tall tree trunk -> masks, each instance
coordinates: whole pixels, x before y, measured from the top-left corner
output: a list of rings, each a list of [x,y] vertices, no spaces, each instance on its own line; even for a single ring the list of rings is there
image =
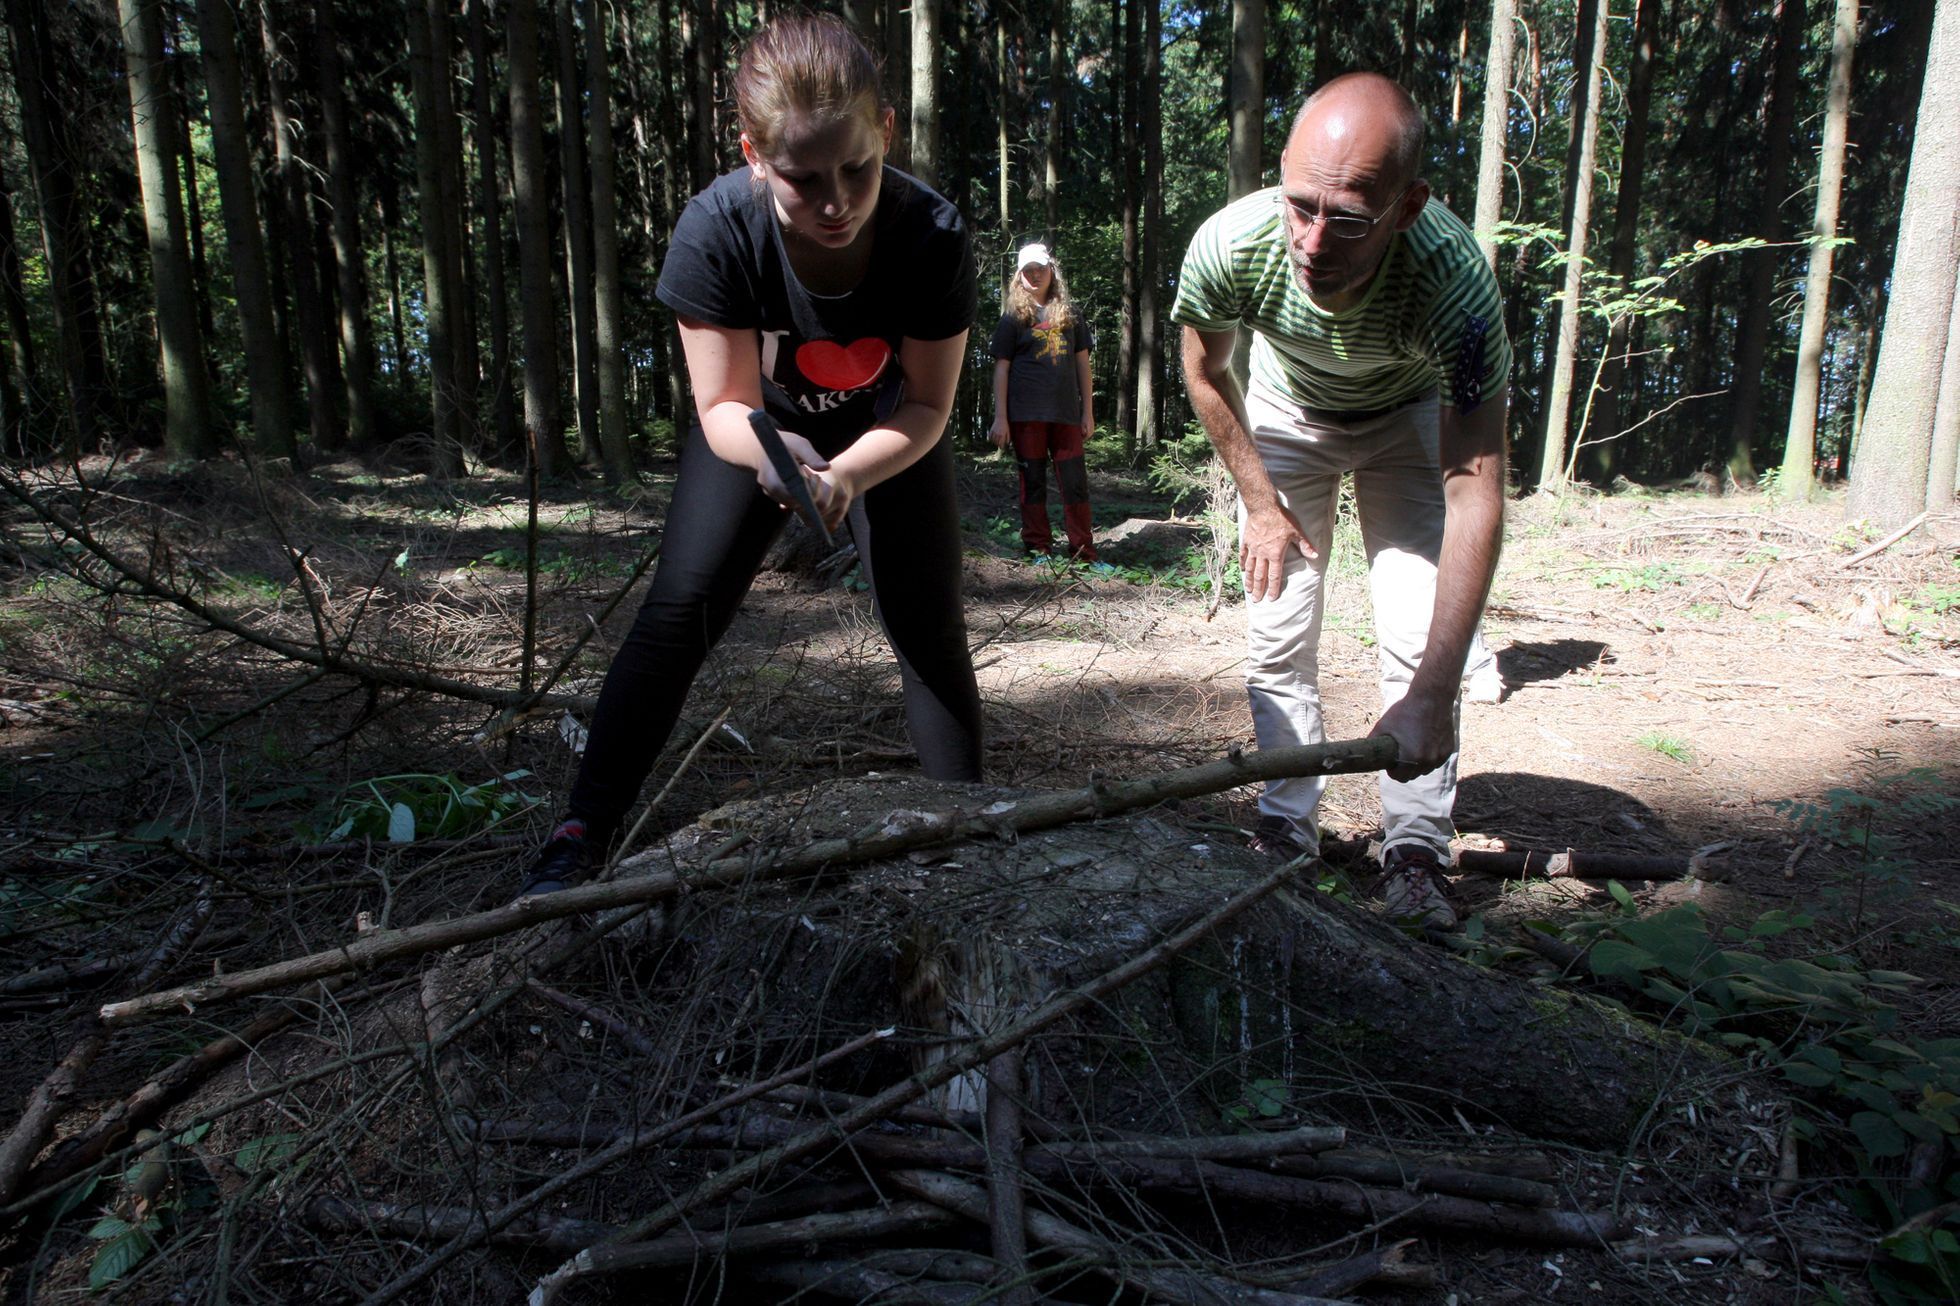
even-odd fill
[[[473,266],[474,233],[464,180],[462,124],[454,89],[454,42],[450,16],[453,0],[425,0],[429,26],[440,153],[438,175],[444,221],[444,272],[450,316],[452,364],[455,389],[458,438],[463,449],[480,450],[481,440],[478,400],[481,366],[476,318]]]
[[[1012,80],[1010,75],[1006,8],[996,8],[994,16],[994,38],[997,95],[996,156],[998,187],[997,217],[1003,242],[1012,242],[1011,207],[1010,199],[1012,186],[1010,145],[1011,133]]]
[[[713,86],[718,61],[717,18],[715,0],[682,0],[683,36],[689,57],[688,139],[692,142],[690,194],[702,190],[716,175],[716,141],[714,135]]]
[[[688,193],[682,189],[679,145],[684,115],[682,104],[669,70],[673,65],[672,34],[674,22],[669,10],[675,0],[659,0],[657,15],[659,29],[657,42],[659,99],[662,126],[660,148],[663,170],[663,185],[661,190],[663,239],[673,231]],[[676,445],[692,424],[677,331],[664,325],[661,334],[667,365],[668,410],[672,418]]]
[[[191,262],[193,292],[201,335],[209,349],[216,336],[208,261],[206,255],[197,164],[189,127],[193,106],[186,60],[173,59],[173,85],[179,111],[174,115],[179,155],[179,172]],[[173,22],[167,38],[172,49],[182,50],[184,43]]]
[[[7,336],[7,354],[0,375],[9,390],[0,429],[0,453],[25,458],[30,453],[30,436],[43,408],[33,343],[31,317],[23,279],[11,194],[5,175],[0,173],[0,311],[4,312]]]
[[[593,283],[600,440],[608,485],[623,485],[633,480],[633,463],[628,440],[624,366],[623,309],[618,233],[619,221],[611,103],[612,93],[605,0],[586,0],[585,29],[592,196]]]
[[[1512,60],[1515,46],[1515,0],[1491,0],[1491,28],[1485,73],[1485,85],[1474,224],[1475,235],[1494,273],[1497,269],[1496,228],[1502,217],[1506,173],[1505,164]]]
[[[1560,306],[1558,339],[1547,399],[1539,488],[1557,490],[1565,482],[1565,447],[1581,316],[1578,310],[1581,299],[1597,140],[1599,87],[1606,51],[1608,6],[1602,1],[1590,5],[1594,21],[1589,32],[1581,32],[1579,40],[1590,47],[1586,63],[1589,81],[1584,101],[1586,107],[1576,170],[1569,183],[1572,205],[1563,293]]]
[[[1960,470],[1960,285],[1958,285],[1950,310],[1944,361],[1933,428],[1932,446],[1925,504],[1929,511],[1939,512],[1951,507],[1958,489],[1957,474]]]
[[[316,62],[324,144],[338,308],[338,323],[349,442],[357,451],[371,447],[376,438],[373,386],[375,361],[359,215],[358,184],[346,110],[342,62],[334,11],[335,0],[315,0]]]
[[[1265,99],[1263,76],[1265,61],[1265,0],[1231,0],[1232,42],[1229,90],[1228,200],[1234,200],[1261,188]],[[1155,51],[1147,52],[1145,78],[1156,63]],[[1157,188],[1156,176],[1146,168],[1146,177],[1151,178],[1153,189]],[[1152,93],[1147,85],[1144,94],[1148,97]]]
[[[1881,531],[1902,525],[1926,504],[1934,419],[1960,252],[1960,135],[1949,129],[1960,117],[1960,0],[1937,0],[1921,95],[1891,280],[1892,288],[1864,431],[1853,466],[1845,510],[1849,520],[1863,519]]]
[[[1055,239],[1060,230],[1061,159],[1063,155],[1065,126],[1063,110],[1063,98],[1069,83],[1064,77],[1066,62],[1064,23],[1067,13],[1067,0],[1051,0],[1048,39],[1048,107],[1044,154],[1044,206],[1045,229],[1050,240]]]
[[[1420,7],[1419,0],[1406,0],[1402,25],[1402,44],[1400,64],[1400,79],[1404,85],[1414,85],[1416,76],[1416,57]]]
[[[1467,66],[1471,31],[1470,7],[1466,0],[1462,7],[1456,53],[1451,72],[1451,99],[1450,124],[1453,131],[1461,126],[1464,79]]]
[[[843,0],[842,11],[845,21],[854,28],[870,48],[877,49],[878,13],[880,7],[875,0]]]
[[[1872,380],[1878,351],[1880,331],[1888,302],[1885,283],[1870,288],[1864,308],[1862,328],[1859,333],[1858,362],[1854,380],[1853,407],[1850,424],[1841,443],[1842,454],[1840,468],[1849,468],[1863,433],[1871,395]]]
[[[245,119],[234,10],[228,0],[197,0],[196,11],[204,66],[211,137],[246,368],[255,444],[262,457],[292,458],[297,455],[287,383],[288,362],[280,346],[272,311],[272,294]]]
[[[938,68],[945,55],[940,44],[940,0],[912,0],[911,62],[910,171],[928,185],[937,187],[939,170],[938,152],[939,136]]]
[[[1581,161],[1588,122],[1596,122],[1595,93],[1601,79],[1593,73],[1596,62],[1589,37],[1598,23],[1598,10],[1611,0],[1577,0],[1577,19],[1574,27],[1572,60],[1574,76],[1562,199],[1560,233],[1568,236],[1573,227],[1574,210],[1580,185]],[[1579,309],[1576,301],[1555,300],[1547,309],[1552,347],[1544,352],[1540,391],[1547,401],[1554,387],[1558,353],[1557,342],[1563,339],[1567,319],[1576,319]],[[1570,422],[1569,412],[1557,420],[1562,431]],[[1549,431],[1552,426],[1548,414],[1542,429]],[[1584,178],[1589,187],[1592,180],[1590,173]],[[1548,456],[1541,448],[1541,458]]]
[[[1138,301],[1136,444],[1147,451],[1158,443],[1158,418],[1161,399],[1157,384],[1163,369],[1158,303],[1159,273],[1158,263],[1163,215],[1162,191],[1163,165],[1161,106],[1162,66],[1161,5],[1153,2],[1144,8],[1143,56],[1140,68],[1140,118],[1142,129],[1142,173],[1145,189],[1140,247]]]
[[[53,101],[63,95],[42,0],[5,0],[8,30],[12,36],[14,87],[20,108],[21,132],[40,205],[41,252],[47,263],[55,330],[55,351],[68,397],[67,420],[62,427],[61,452],[71,460],[100,446],[104,434],[102,406],[109,394],[109,356],[102,344],[102,330],[88,254],[88,224],[75,182],[79,169],[66,118],[55,111]]]
[[[1661,0],[1637,0],[1620,174],[1608,270],[1618,286],[1629,286],[1634,273],[1655,58],[1658,41],[1658,16]],[[1584,434],[1591,442],[1593,477],[1603,484],[1611,480],[1617,456],[1617,439],[1625,411],[1621,389],[1626,367],[1631,318],[1624,315],[1610,325],[1594,417]]]
[[[559,394],[546,180],[539,97],[539,26],[535,0],[511,0],[506,21],[513,190],[519,252],[524,362],[523,384],[526,437],[541,477],[555,475],[564,458],[559,425]]]
[[[564,273],[569,310],[573,390],[579,437],[579,457],[582,462],[596,462],[600,459],[599,418],[594,299],[592,281],[592,226],[585,166],[577,52],[578,48],[571,0],[552,0],[557,70],[557,105],[561,170]]]
[[[490,340],[490,370],[488,375],[496,454],[502,461],[521,460],[521,431],[517,418],[511,372],[509,311],[498,160],[498,143],[492,94],[492,66],[486,12],[488,0],[467,0],[472,69],[473,137],[478,163],[478,206],[483,224],[484,281]]]
[[[155,318],[166,413],[165,444],[173,458],[202,459],[216,450],[203,348],[198,329],[175,152],[174,102],[166,83],[159,0],[118,0],[133,126],[155,298]]]
[[[910,148],[911,116],[911,76],[898,74],[900,69],[909,69],[912,46],[912,24],[907,18],[909,0],[884,0],[883,34],[884,38],[884,62],[895,113],[895,126],[892,149],[887,161],[905,170],[911,170]]]
[[[1760,249],[1745,254],[1745,298],[1739,326],[1731,409],[1729,471],[1736,485],[1751,485],[1755,479],[1754,448],[1776,270],[1782,250]],[[1783,232],[1780,208],[1788,187],[1798,73],[1800,69],[1805,22],[1805,0],[1779,0],[1776,44],[1770,97],[1764,117],[1768,149],[1755,234],[1768,242],[1780,242]]]
[[[1824,130],[1820,150],[1818,187],[1812,227],[1796,373],[1779,483],[1785,493],[1806,499],[1811,492],[1829,296],[1839,204],[1842,189],[1859,0],[1836,0]]]
[[[344,442],[335,410],[341,388],[326,304],[315,260],[310,256],[312,224],[309,181],[294,146],[297,128],[288,110],[285,86],[286,71],[270,0],[259,0],[260,29],[266,65],[267,109],[274,150],[276,191],[283,206],[295,324],[307,393],[308,431],[316,450],[336,451]]]
[[[377,198],[380,220],[394,376],[395,384],[399,387],[406,384],[410,368],[404,328],[399,260],[394,236],[399,218],[399,199],[392,179],[383,177]]]
[[[1119,163],[1122,175],[1122,274],[1121,335],[1118,354],[1118,372],[1115,382],[1117,401],[1116,419],[1130,453],[1135,453],[1137,423],[1133,405],[1137,368],[1139,319],[1139,204],[1141,187],[1137,124],[1139,109],[1138,65],[1141,40],[1140,5],[1155,0],[1123,0],[1121,59],[1123,100]]]
[[[1333,24],[1335,0],[1315,0],[1315,25],[1313,79],[1315,89],[1327,82],[1338,71],[1333,49]]]
[[[420,5],[411,5],[407,17],[411,82],[414,105],[419,213],[423,253],[425,333],[431,396],[431,435],[436,473],[454,476],[462,471],[462,430],[455,371],[455,323],[449,242],[454,229],[450,214],[443,209],[443,158],[438,81],[447,77],[447,50],[433,50],[429,13]]]

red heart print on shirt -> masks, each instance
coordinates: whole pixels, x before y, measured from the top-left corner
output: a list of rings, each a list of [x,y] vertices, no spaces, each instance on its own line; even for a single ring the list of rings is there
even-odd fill
[[[883,373],[893,353],[884,339],[863,338],[844,346],[828,340],[810,341],[798,346],[795,356],[796,365],[804,376],[825,389],[841,391],[854,390],[870,385]]]

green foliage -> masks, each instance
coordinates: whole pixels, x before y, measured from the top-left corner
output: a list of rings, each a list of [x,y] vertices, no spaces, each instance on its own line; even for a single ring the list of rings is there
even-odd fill
[[[1778,800],[1776,810],[1794,821],[1803,834],[1855,852],[1858,858],[1849,872],[1836,874],[1825,897],[1841,914],[1848,911],[1851,929],[1862,930],[1867,909],[1896,907],[1914,891],[1918,865],[1902,855],[1897,829],[1920,827],[1945,820],[1960,804],[1960,799],[1938,788],[1939,773],[1924,767],[1892,772],[1897,756],[1880,749],[1865,749],[1860,764],[1863,786],[1831,788],[1819,801]]]
[[[1242,1099],[1227,1108],[1226,1115],[1240,1124],[1250,1124],[1257,1120],[1270,1120],[1278,1117],[1286,1111],[1291,1099],[1291,1089],[1285,1079],[1257,1078],[1246,1082],[1242,1091]]]
[[[1827,946],[1795,955],[1818,918],[1802,912],[1767,911],[1747,927],[1713,929],[1692,903],[1642,917],[1631,894],[1616,882],[1609,887],[1619,912],[1572,928],[1590,946],[1586,956],[1593,975],[1637,994],[1681,1028],[1774,1069],[1810,1106],[1796,1123],[1800,1138],[1849,1152],[1855,1182],[1841,1193],[1847,1204],[1880,1229],[1896,1230],[1871,1272],[1871,1286],[1886,1303],[1960,1297],[1960,1247],[1950,1215],[1919,1225],[1908,1222],[1960,1197],[1960,1038],[1919,1038],[1903,1030],[1896,1001],[1918,983],[1909,973],[1867,966]],[[1824,918],[1860,934],[1864,910],[1880,892],[1903,898],[1924,870],[1905,856],[1892,829],[1943,824],[1960,804],[1930,769],[1889,770],[1894,758],[1873,749],[1864,760],[1864,789],[1834,788],[1818,801],[1779,804],[1805,834],[1859,853],[1849,884],[1828,894]],[[1840,903],[1848,892],[1857,902],[1848,914]]]
[[[564,551],[547,554],[541,553],[538,562],[538,574],[554,576],[569,584],[599,576],[624,576],[630,569],[630,565],[620,560],[602,557],[583,557]],[[525,565],[525,549],[521,546],[506,546],[491,551],[469,564],[470,568],[484,567],[521,572]]]
[[[1692,765],[1694,761],[1692,749],[1687,742],[1660,731],[1649,731],[1639,737],[1636,742],[1640,745],[1684,765]]]
[[[404,774],[370,779],[348,787],[336,809],[334,823],[325,837],[329,841],[366,837],[407,844],[419,838],[456,838],[489,829],[537,805],[540,799],[513,787],[531,774],[521,769],[478,784],[466,785],[453,774]]]
[[[1591,582],[1596,589],[1613,588],[1625,594],[1637,591],[1657,592],[1666,586],[1677,586],[1685,583],[1685,577],[1679,565],[1668,562],[1645,564],[1637,569],[1605,567],[1592,573]]]

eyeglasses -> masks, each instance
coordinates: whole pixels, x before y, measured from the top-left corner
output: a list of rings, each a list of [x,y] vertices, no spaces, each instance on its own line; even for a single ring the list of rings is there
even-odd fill
[[[1397,211],[1402,201],[1413,189],[1413,184],[1395,197],[1382,213],[1373,218],[1319,213],[1292,199],[1282,192],[1276,192],[1276,200],[1283,213],[1309,230],[1317,223],[1324,224],[1329,235],[1344,240],[1358,240],[1367,236],[1377,224]]]

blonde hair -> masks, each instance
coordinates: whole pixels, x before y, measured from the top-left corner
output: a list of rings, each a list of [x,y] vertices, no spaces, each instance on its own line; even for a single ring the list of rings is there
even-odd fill
[[[1004,311],[1030,327],[1040,320],[1045,306],[1048,310],[1048,325],[1055,329],[1065,329],[1071,325],[1075,317],[1074,305],[1058,263],[1052,261],[1048,264],[1051,274],[1048,297],[1044,304],[1021,280],[1019,267],[1010,273],[1003,299]]]
[[[736,104],[741,126],[760,155],[773,157],[779,145],[783,126],[791,114],[800,111],[824,125],[860,114],[875,127],[880,123],[886,105],[881,92],[879,64],[867,45],[849,25],[831,14],[792,13],[774,19],[753,35],[742,52],[734,80]]]

